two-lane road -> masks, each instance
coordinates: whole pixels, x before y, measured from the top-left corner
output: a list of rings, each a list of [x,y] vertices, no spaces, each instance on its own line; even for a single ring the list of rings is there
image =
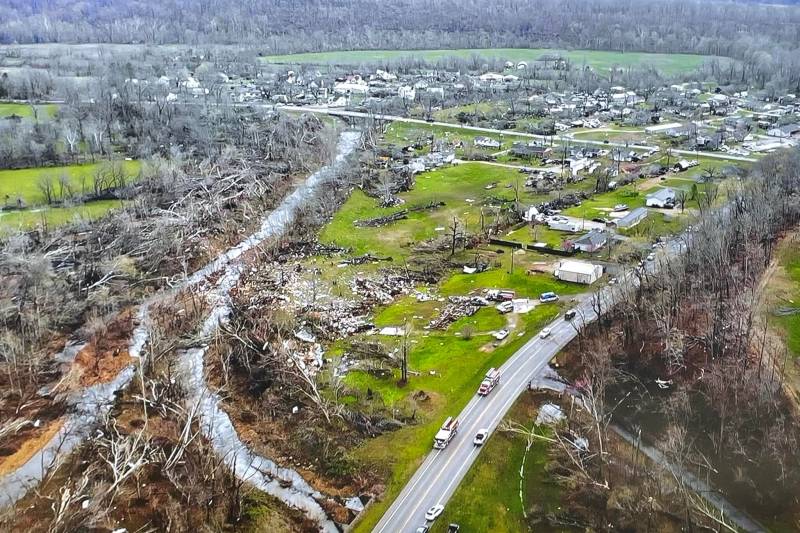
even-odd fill
[[[432,449],[428,456],[374,529],[375,533],[397,533],[414,532],[419,527],[426,524],[425,515],[428,509],[437,504],[445,505],[454,492],[481,450],[473,444],[473,439],[478,430],[484,428],[489,430],[489,439],[514,402],[527,387],[532,378],[539,376],[550,360],[568,343],[577,336],[577,328],[596,319],[596,315],[591,306],[591,297],[585,296],[576,303],[577,316],[570,322],[559,316],[549,326],[552,332],[547,338],[533,337],[501,367],[501,381],[487,397],[481,397],[476,394],[458,416],[460,423],[458,433],[444,450]],[[602,290],[605,298],[612,298],[610,287]]]

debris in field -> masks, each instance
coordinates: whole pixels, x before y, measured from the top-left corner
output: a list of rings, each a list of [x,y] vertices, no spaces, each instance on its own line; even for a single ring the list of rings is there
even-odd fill
[[[404,328],[400,327],[395,327],[389,326],[380,329],[379,332],[380,335],[391,336],[404,336]]]
[[[385,257],[375,256],[369,253],[368,253],[361,256],[353,257],[342,261],[337,265],[341,267],[351,265],[357,265],[369,263],[385,261],[386,262],[390,262],[393,260],[392,257]]]
[[[354,225],[358,227],[378,227],[390,224],[390,223],[408,218],[408,214],[415,212],[431,210],[437,209],[444,206],[445,202],[431,202],[427,204],[403,209],[387,215],[370,219],[360,220],[354,221]]]
[[[656,379],[655,382],[657,384],[659,388],[663,389],[667,389],[673,384],[673,380],[668,380]]]
[[[474,315],[480,308],[488,305],[488,301],[484,298],[476,296],[452,296],[448,298],[448,303],[441,312],[439,316],[430,321],[428,327],[431,329],[438,329],[443,330],[462,317]]]
[[[295,338],[304,342],[308,343],[312,343],[316,342],[316,337],[311,333],[306,330],[299,330],[294,333]]]
[[[353,497],[345,500],[345,507],[350,510],[356,513],[359,513],[363,511],[365,507],[363,503],[359,497]]]
[[[538,425],[554,425],[563,420],[565,416],[561,408],[553,403],[548,403],[543,405],[540,409],[535,422]]]

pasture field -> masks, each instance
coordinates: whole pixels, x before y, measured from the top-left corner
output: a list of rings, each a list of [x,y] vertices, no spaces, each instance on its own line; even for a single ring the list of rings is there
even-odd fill
[[[44,178],[53,178],[56,182],[63,176],[67,176],[67,181],[72,189],[78,193],[82,193],[81,189],[85,187],[89,192],[93,184],[97,173],[110,170],[109,165],[120,165],[120,169],[125,175],[125,181],[130,182],[137,178],[141,169],[141,162],[132,160],[114,162],[103,162],[91,164],[54,167],[42,167],[11,170],[0,170],[0,201],[5,204],[14,203],[19,197],[29,206],[45,204],[46,199],[40,187],[40,181]]]
[[[58,106],[54,104],[33,105],[24,103],[16,103],[0,102],[0,119],[16,116],[23,118],[33,118],[35,113],[39,119],[52,118],[58,112]]]
[[[474,57],[499,59],[516,62],[523,61],[535,61],[545,55],[559,55],[578,65],[587,65],[599,71],[606,71],[615,66],[623,67],[651,66],[665,74],[673,75],[692,71],[713,57],[688,54],[664,54],[633,52],[618,52],[585,50],[531,49],[517,48],[493,48],[487,49],[417,50],[361,50],[322,52],[267,56],[263,60],[274,63],[347,64],[387,63],[407,59],[421,59],[427,61],[435,61],[453,57],[467,59]]]

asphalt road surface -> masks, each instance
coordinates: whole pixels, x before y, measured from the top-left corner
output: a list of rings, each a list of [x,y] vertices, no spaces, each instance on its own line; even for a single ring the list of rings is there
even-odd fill
[[[437,503],[445,506],[481,450],[472,441],[479,429],[489,429],[489,440],[500,422],[518,397],[528,386],[531,380],[540,376],[548,363],[564,346],[577,336],[578,328],[598,318],[593,308],[591,296],[584,296],[574,305],[578,315],[571,321],[566,321],[562,314],[547,326],[552,330],[548,338],[542,338],[537,334],[512,356],[501,368],[501,381],[487,397],[475,395],[458,417],[460,423],[458,433],[444,450],[433,449],[373,530],[377,533],[397,533],[412,532],[426,524],[425,513]],[[620,284],[602,289],[600,293],[603,308],[621,296],[625,284],[621,280]],[[630,274],[624,279],[631,280],[634,276]]]

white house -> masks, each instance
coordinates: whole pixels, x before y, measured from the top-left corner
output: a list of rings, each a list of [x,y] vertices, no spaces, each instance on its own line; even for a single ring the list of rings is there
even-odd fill
[[[498,140],[483,136],[475,137],[474,142],[475,146],[483,147],[488,148],[500,148],[501,144]]]
[[[603,266],[577,261],[566,260],[559,262],[554,272],[555,277],[563,281],[586,284],[591,284],[598,280],[603,275]]]
[[[646,207],[667,208],[672,208],[675,203],[675,191],[668,187],[659,190],[646,196]]]
[[[403,99],[408,100],[414,100],[415,98],[416,92],[414,88],[410,86],[401,86],[398,90],[398,96]]]

